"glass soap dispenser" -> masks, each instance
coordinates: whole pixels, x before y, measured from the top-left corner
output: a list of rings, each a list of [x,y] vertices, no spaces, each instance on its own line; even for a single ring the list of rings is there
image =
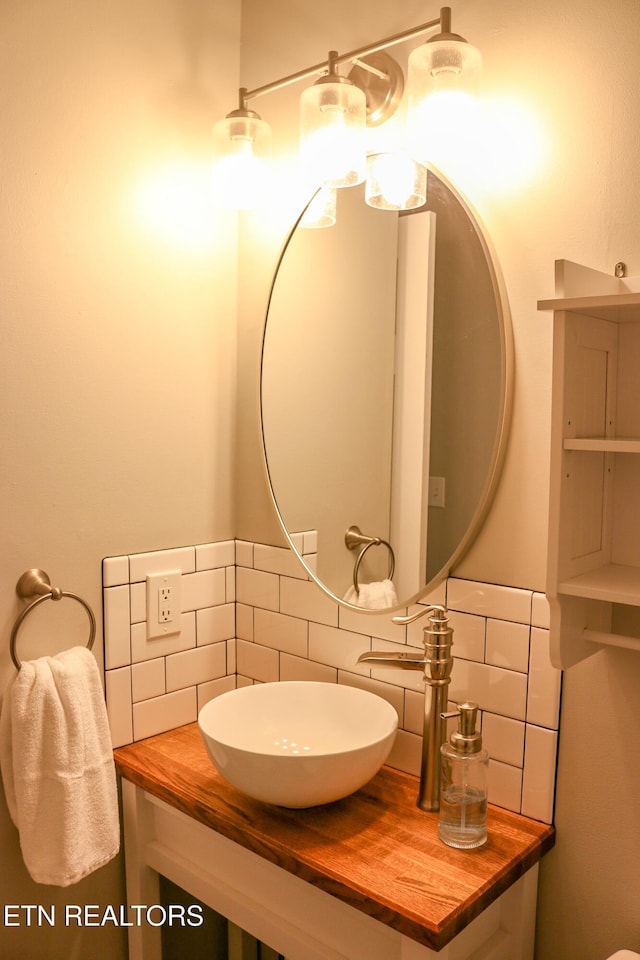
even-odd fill
[[[472,701],[459,704],[455,712],[442,715],[448,717],[459,716],[458,728],[441,747],[441,771],[439,837],[446,844],[455,848],[468,849],[482,845],[488,839],[486,826],[488,751],[483,748],[481,734],[475,730],[478,705]]]

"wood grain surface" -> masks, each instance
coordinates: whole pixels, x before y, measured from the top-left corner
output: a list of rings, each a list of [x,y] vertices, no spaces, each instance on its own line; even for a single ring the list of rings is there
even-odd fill
[[[234,842],[432,949],[440,949],[554,846],[554,828],[490,805],[488,815],[488,843],[474,850],[462,851],[445,846],[437,837],[438,815],[417,809],[418,780],[386,766],[364,787],[349,797],[327,805],[301,810],[292,810],[255,801],[228,784],[215,769],[206,751],[196,723],[114,750],[116,766],[123,777]]]

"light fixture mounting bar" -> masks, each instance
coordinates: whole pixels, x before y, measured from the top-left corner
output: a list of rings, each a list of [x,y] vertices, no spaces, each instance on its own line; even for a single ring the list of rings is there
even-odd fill
[[[358,59],[411,39],[436,27],[444,28],[443,24],[450,24],[450,8],[446,7],[442,9],[439,17],[417,26],[337,56],[331,60],[333,64],[338,65]],[[254,89],[240,88],[240,109],[247,109],[248,101],[320,73],[327,69],[328,63],[326,60],[319,63]]]

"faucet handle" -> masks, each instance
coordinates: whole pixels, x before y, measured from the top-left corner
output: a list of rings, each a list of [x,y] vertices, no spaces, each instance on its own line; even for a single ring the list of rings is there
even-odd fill
[[[436,613],[441,615],[431,618],[435,620],[447,620],[447,611],[446,607],[436,604],[420,608],[416,613],[406,616],[396,616],[392,617],[392,622],[399,625],[405,625],[411,623],[425,615]]]

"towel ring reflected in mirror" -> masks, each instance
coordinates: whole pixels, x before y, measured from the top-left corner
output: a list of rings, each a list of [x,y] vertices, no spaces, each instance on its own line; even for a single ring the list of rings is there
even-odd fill
[[[15,622],[10,637],[10,654],[14,665],[19,672],[22,664],[16,653],[17,640],[20,627],[28,615],[34,608],[48,600],[58,601],[63,598],[68,598],[78,602],[84,608],[89,620],[89,636],[86,646],[90,651],[93,647],[96,631],[96,625],[95,616],[89,604],[81,597],[73,593],[64,591],[57,587],[52,587],[49,576],[45,571],[34,568],[23,573],[16,584],[16,593],[22,600],[30,600],[33,596],[37,597],[20,613]]]
[[[395,557],[393,549],[389,542],[379,537],[372,537],[364,535],[356,525],[352,525],[348,529],[345,535],[345,543],[348,549],[354,550],[362,546],[355,563],[353,575],[353,584],[357,596],[360,591],[359,578],[358,576],[361,563],[367,551],[374,546],[382,546],[386,547],[389,553],[389,566],[387,579],[392,580],[395,569]]]

